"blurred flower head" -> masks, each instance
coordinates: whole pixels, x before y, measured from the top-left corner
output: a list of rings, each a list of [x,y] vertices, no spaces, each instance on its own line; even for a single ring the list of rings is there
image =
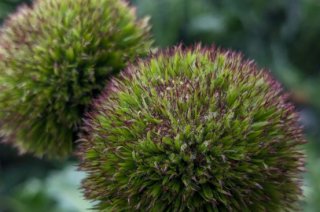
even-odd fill
[[[37,0],[31,7],[23,6],[5,22],[0,33],[0,115],[1,133],[22,152],[30,152],[37,156],[64,157],[71,153],[74,139],[76,139],[82,115],[86,110],[92,98],[99,94],[111,75],[117,74],[128,62],[133,61],[136,57],[145,55],[149,50],[152,43],[149,34],[149,28],[146,19],[137,20],[134,9],[122,0]]]

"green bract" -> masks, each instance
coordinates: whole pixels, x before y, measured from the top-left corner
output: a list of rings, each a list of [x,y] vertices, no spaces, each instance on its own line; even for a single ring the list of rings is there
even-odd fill
[[[83,139],[79,153],[81,160],[81,168],[89,174],[83,183],[86,198],[97,201],[96,209],[106,211],[261,211],[276,211],[293,209],[300,197],[300,177],[303,166],[303,154],[299,146],[304,140],[292,105],[288,102],[279,85],[266,71],[258,70],[252,61],[246,61],[239,54],[217,49],[204,49],[198,46],[192,49],[184,50],[180,47],[158,53],[145,61],[141,61],[136,65],[128,67],[118,78],[113,78],[100,98],[94,103],[95,110],[89,114],[85,126],[88,133]]]
[[[61,157],[68,155],[72,150],[72,143],[77,137],[78,126],[81,122],[81,118],[92,98],[96,96],[101,91],[110,75],[118,73],[128,62],[132,61],[138,56],[142,56],[148,53],[151,45],[147,20],[137,20],[133,9],[121,0],[38,0],[30,7],[25,6],[9,18],[1,30],[0,37],[0,116],[2,133],[17,146],[23,152],[31,152],[38,156]]]

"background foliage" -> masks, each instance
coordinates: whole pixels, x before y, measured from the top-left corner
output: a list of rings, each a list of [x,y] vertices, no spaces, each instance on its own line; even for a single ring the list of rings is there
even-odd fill
[[[308,161],[304,184],[305,198],[302,202],[305,211],[316,211],[320,206],[320,106],[320,39],[320,2],[316,0],[245,0],[239,1],[223,0],[132,0],[133,5],[137,5],[139,15],[150,15],[157,46],[163,47],[182,42],[186,44],[191,44],[200,41],[205,44],[215,43],[216,45],[241,51],[248,57],[255,59],[260,66],[270,68],[275,76],[280,80],[291,93],[291,97],[301,114],[301,121],[305,127],[309,143],[306,147],[308,154]],[[74,170],[69,168],[71,159],[64,164],[35,159],[29,156],[18,157],[16,151],[1,144],[0,149],[0,211],[40,211],[44,208],[49,208],[53,211],[79,211],[79,205],[85,211],[84,201],[80,198],[71,199],[63,197],[64,189],[49,190],[58,184],[69,185],[62,188],[69,188],[68,193],[76,196],[79,192],[74,181],[68,181],[68,177],[59,177],[66,173],[81,177]],[[14,0],[1,0],[0,5],[0,19],[2,19],[20,3],[30,1]]]

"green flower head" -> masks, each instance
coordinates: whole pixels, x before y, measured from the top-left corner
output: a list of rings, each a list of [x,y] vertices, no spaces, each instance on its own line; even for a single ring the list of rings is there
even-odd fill
[[[305,143],[298,121],[298,117],[280,86],[267,71],[258,69],[252,61],[244,60],[240,54],[234,52],[197,46],[191,49],[185,49],[178,47],[160,52],[127,68],[120,76],[112,79],[101,96],[94,103],[94,111],[88,114],[84,127],[87,132],[80,146],[81,169],[89,173],[83,183],[86,198],[97,201],[96,209],[104,211],[276,211],[293,209],[301,196],[300,179],[304,163],[304,156],[300,145]]]
[[[31,7],[23,6],[7,20],[0,32],[0,108],[1,134],[5,136],[23,152],[29,152],[38,156],[63,157],[72,153],[73,141],[77,139],[78,131],[82,116],[87,109],[92,98],[99,94],[109,77],[117,73],[129,62],[148,53],[152,43],[149,34],[149,27],[146,20],[137,20],[134,10],[121,0],[37,0]]]

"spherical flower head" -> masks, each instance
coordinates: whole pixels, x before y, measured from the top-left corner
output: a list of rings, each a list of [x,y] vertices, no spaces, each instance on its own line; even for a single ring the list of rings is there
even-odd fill
[[[96,208],[100,210],[122,211],[274,211],[292,209],[300,198],[300,177],[303,166],[303,153],[300,145],[305,142],[292,105],[288,102],[280,86],[267,71],[258,69],[252,61],[244,60],[240,54],[213,48],[204,48],[197,46],[191,49],[176,48],[160,52],[146,60],[130,66],[117,78],[113,78],[111,83],[105,89],[102,96],[95,101],[95,110],[88,114],[85,126],[87,132],[80,146],[81,169],[89,173],[83,184],[85,195],[88,199],[97,201]]]
[[[73,148],[73,141],[77,139],[78,131],[82,116],[87,109],[91,99],[100,93],[110,76],[116,74],[129,62],[148,53],[152,43],[149,34],[149,27],[146,19],[140,20],[136,18],[134,9],[121,0],[36,0],[32,7],[24,6],[7,20],[0,32],[0,116],[1,134],[18,146],[21,152],[29,152],[38,156],[61,157],[69,155]]]

